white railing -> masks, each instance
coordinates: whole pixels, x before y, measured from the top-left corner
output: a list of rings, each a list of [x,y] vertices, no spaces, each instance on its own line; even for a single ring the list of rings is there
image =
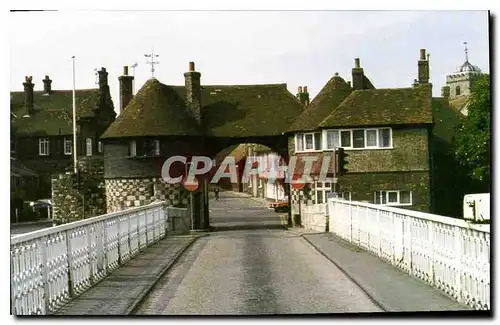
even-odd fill
[[[415,211],[333,198],[328,200],[329,222],[330,231],[380,257],[390,263],[423,280],[453,297],[459,302],[476,309],[490,310],[490,225],[472,224],[462,220]]]
[[[321,204],[306,205],[301,208],[301,221],[303,228],[310,229],[321,232],[326,232],[327,220],[326,216],[327,204],[325,203]]]
[[[141,250],[164,237],[167,232],[168,211],[164,201],[147,205],[36,231],[11,238],[11,314],[16,315],[51,314],[74,297],[91,287],[120,265],[138,254]]]

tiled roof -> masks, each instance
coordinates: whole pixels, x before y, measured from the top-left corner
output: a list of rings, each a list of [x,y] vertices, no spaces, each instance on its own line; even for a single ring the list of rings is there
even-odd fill
[[[346,83],[344,79],[339,76],[333,76],[326,84],[318,94],[306,108],[302,114],[300,115],[289,129],[289,131],[309,131],[317,129],[319,125],[332,111],[336,109],[341,102],[352,92],[352,88]]]
[[[11,159],[10,168],[10,172],[11,176],[20,177],[26,177],[24,176],[33,177],[37,177],[38,175],[36,172],[30,169],[23,164],[17,160],[13,159]]]
[[[469,98],[469,96],[464,95],[449,100],[449,104],[457,111],[463,114],[464,111],[468,104]]]
[[[332,127],[366,126],[373,125],[424,124],[432,123],[433,119],[431,107],[431,91],[428,85],[423,85],[413,88],[378,89],[358,90],[353,92],[327,117],[320,124],[321,128]]]
[[[11,111],[17,117],[12,120],[17,135],[47,135],[72,134],[72,113],[73,109],[72,98],[72,90],[56,90],[47,95],[41,91],[34,91],[33,101],[34,103],[34,112],[30,117],[25,117],[27,110],[24,105],[24,92],[11,92]],[[86,89],[82,90],[76,90],[76,100],[77,118],[93,117],[95,108],[96,110],[99,106],[101,98],[99,89]]]
[[[193,116],[190,114],[185,105],[184,97],[177,93],[174,87],[161,84],[157,79],[153,78],[148,80],[132,99],[122,112],[103,134],[102,138],[130,137],[143,136],[184,135],[201,135],[202,133]]]
[[[204,85],[201,90],[204,131],[201,130],[185,105],[185,86],[167,86],[154,79],[147,82],[131,101],[124,111],[108,129],[104,136],[109,138],[130,136],[163,135],[201,135],[221,137],[233,137],[264,136],[281,135],[302,111],[304,106],[287,90],[286,84],[254,85]]]

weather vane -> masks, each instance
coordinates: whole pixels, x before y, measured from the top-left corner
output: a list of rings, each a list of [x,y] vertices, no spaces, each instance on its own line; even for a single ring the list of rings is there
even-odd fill
[[[154,60],[160,56],[156,54],[155,55],[153,51],[151,54],[145,54],[145,58],[146,57],[150,59],[147,63],[151,65],[151,69],[152,77],[154,78],[155,67],[154,69],[155,64],[159,64],[159,62]]]
[[[467,42],[463,42],[463,43],[465,46],[465,51],[466,61],[468,61],[468,53]]]

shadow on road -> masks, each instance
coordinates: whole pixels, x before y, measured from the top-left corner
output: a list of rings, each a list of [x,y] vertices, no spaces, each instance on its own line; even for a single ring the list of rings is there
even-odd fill
[[[286,226],[277,224],[278,225],[258,225],[246,224],[244,225],[236,225],[212,226],[212,231],[217,232],[227,231],[242,230],[258,230],[277,229],[286,230],[287,228]]]

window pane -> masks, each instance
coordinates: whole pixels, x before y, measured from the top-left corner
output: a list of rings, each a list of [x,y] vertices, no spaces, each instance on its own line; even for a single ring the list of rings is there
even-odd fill
[[[322,140],[322,133],[318,133],[320,132],[314,134],[315,146],[314,150],[321,150],[322,148],[321,144]]]
[[[379,192],[381,193],[381,204],[386,204],[387,202],[387,193],[388,192],[384,191]]]
[[[364,138],[364,130],[353,130],[353,147],[356,148],[363,148],[365,147]]]
[[[411,203],[411,192],[409,191],[401,191],[400,194],[400,203],[403,204],[407,204]]]
[[[341,131],[341,146],[344,147],[351,147],[351,131]]]
[[[380,129],[379,132],[379,146],[382,147],[390,147],[391,145],[390,133],[390,129]]]
[[[375,204],[379,204],[381,203],[380,196],[380,191],[379,193],[378,191],[374,193],[374,202]]]
[[[329,182],[325,182],[324,184],[324,188],[328,189],[329,191],[331,188],[331,183]]]
[[[366,145],[368,146],[366,147],[373,147],[377,146],[377,131],[375,130],[367,130],[366,133],[367,141]]]
[[[398,203],[398,193],[396,192],[388,192],[388,203]]]
[[[313,135],[311,134],[306,134],[305,137],[305,149],[308,150],[312,150],[313,148]]]
[[[320,204],[323,203],[323,193],[325,192],[321,191],[318,191],[317,189],[316,194],[316,204]]]
[[[304,134],[298,134],[296,138],[297,144],[297,151],[302,151],[304,150],[303,135]]]
[[[340,145],[339,132],[337,131],[327,131],[327,149],[333,149],[333,147],[337,147]]]
[[[130,156],[136,156],[136,141],[134,140],[133,139],[130,143]]]

